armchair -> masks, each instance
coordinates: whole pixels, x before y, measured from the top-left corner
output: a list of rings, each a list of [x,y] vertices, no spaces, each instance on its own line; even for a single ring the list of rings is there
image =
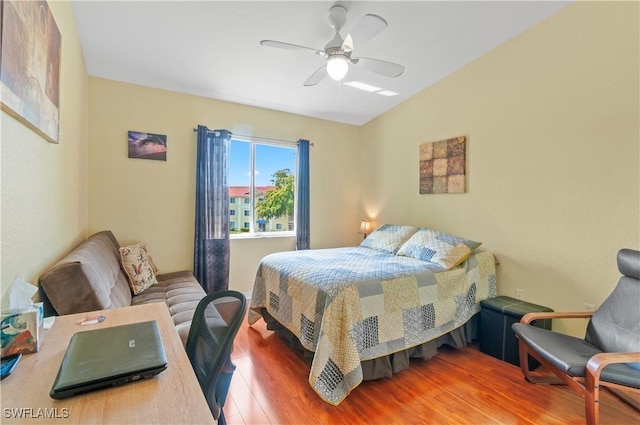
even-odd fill
[[[606,387],[628,404],[640,411],[638,404],[632,399],[619,391],[640,394],[640,251],[628,249],[621,249],[617,256],[618,267],[623,276],[619,280],[617,286],[596,312],[556,313],[530,313],[523,316],[520,322],[513,324],[512,328],[519,340],[520,367],[526,380],[538,384],[565,384],[584,397],[585,401],[586,424],[591,425],[599,424],[599,387]],[[589,322],[583,339],[531,326],[531,321],[550,318],[588,318]],[[555,373],[554,377],[534,375],[529,369],[528,355],[535,358],[547,369]]]

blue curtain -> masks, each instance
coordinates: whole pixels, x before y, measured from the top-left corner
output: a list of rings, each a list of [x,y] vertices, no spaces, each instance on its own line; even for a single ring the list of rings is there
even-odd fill
[[[197,126],[197,156],[194,257],[194,275],[207,293],[228,289],[230,248],[229,235],[229,194],[228,179],[231,133],[226,130],[209,131],[206,126]]]
[[[309,141],[301,139],[297,142],[298,146],[298,156],[297,173],[298,185],[297,183],[298,192],[296,198],[297,207],[296,228],[296,250],[310,249],[310,205],[309,160]]]

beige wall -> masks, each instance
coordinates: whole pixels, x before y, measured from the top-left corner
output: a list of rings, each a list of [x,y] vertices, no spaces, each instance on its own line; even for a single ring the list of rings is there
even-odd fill
[[[90,78],[90,176],[89,219],[91,232],[110,228],[122,244],[143,240],[148,243],[150,252],[161,272],[192,268],[193,249],[196,136],[192,129],[200,124],[213,128],[225,128],[240,134],[294,141],[304,137],[315,144],[310,153],[311,185],[311,243],[314,248],[355,244],[358,240],[357,232],[360,218],[359,194],[359,127],[352,126],[263,109],[95,78]],[[267,253],[294,249],[294,238],[266,238],[255,240],[233,240],[231,248],[231,266],[230,287],[250,293],[259,260]],[[167,135],[167,162],[128,158],[127,130],[143,131]]]
[[[364,151],[368,153],[367,166],[362,175],[363,207],[377,223],[391,222],[428,226],[480,241],[498,256],[498,293],[513,296],[515,288],[523,288],[526,300],[560,310],[584,310],[584,303],[600,304],[613,288],[619,276],[614,258],[621,247],[640,248],[640,217],[639,52],[638,3],[580,2],[572,5],[363,127]],[[460,135],[467,136],[467,193],[458,195],[418,195],[418,145]],[[585,322],[554,324],[558,328],[580,335]]]
[[[1,285],[3,295],[15,276],[22,275],[24,279],[36,283],[38,275],[86,236],[88,225],[88,143],[88,79],[77,35],[75,22],[70,2],[48,2],[62,36],[62,50],[60,100],[60,144],[49,143],[12,117],[2,112],[1,117]]]

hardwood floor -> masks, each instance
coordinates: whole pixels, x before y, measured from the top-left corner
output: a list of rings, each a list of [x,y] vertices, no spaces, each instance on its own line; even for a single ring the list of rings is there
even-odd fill
[[[224,411],[228,424],[491,424],[584,424],[584,404],[582,398],[567,387],[533,385],[524,381],[519,368],[482,353],[473,345],[457,350],[442,346],[437,356],[428,361],[414,360],[410,368],[389,379],[363,382],[339,406],[333,406],[322,401],[308,383],[309,365],[298,352],[290,348],[272,332],[267,330],[262,319],[250,328],[245,320],[237,336],[232,357],[237,367]],[[640,424],[640,414],[609,393],[603,390],[601,401],[601,425]]]

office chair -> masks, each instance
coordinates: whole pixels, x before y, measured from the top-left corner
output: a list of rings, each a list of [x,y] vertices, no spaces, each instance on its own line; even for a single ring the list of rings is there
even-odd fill
[[[566,384],[585,398],[586,421],[588,425],[597,425],[599,421],[599,387],[606,387],[617,396],[637,410],[640,408],[634,400],[621,391],[640,394],[640,251],[621,249],[617,256],[618,268],[622,275],[613,291],[596,312],[559,313],[529,313],[523,316],[520,323],[513,323],[512,328],[519,339],[520,366],[526,380],[533,383],[548,384]],[[548,318],[590,318],[584,338],[578,338],[531,326],[531,321]],[[554,373],[556,377],[534,376],[529,369],[528,355],[536,359],[546,368]]]
[[[207,295],[200,301],[195,311],[186,343],[186,351],[208,404],[214,417],[220,425],[226,424],[222,408],[224,405],[235,366],[231,361],[230,356],[234,339],[240,327],[246,311],[246,298],[241,292],[230,290],[224,290]]]

